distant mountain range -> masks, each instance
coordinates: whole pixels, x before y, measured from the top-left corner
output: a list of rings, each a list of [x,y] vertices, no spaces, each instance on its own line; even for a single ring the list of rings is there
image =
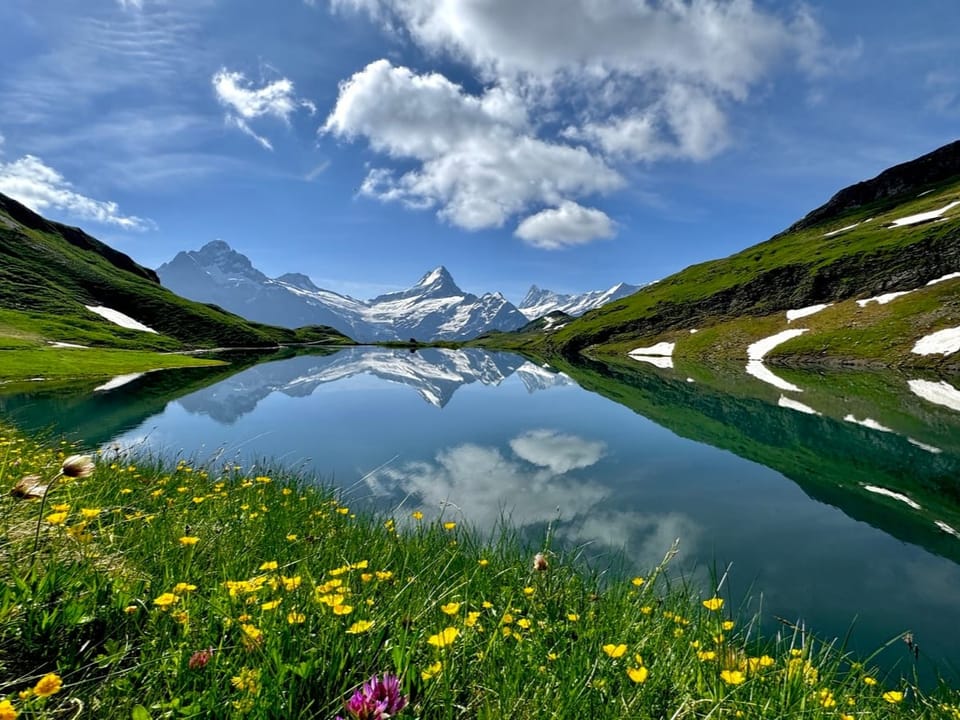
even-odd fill
[[[215,304],[251,320],[291,328],[309,325],[328,325],[360,341],[407,340],[465,340],[493,330],[510,331],[523,327],[530,320],[558,308],[573,316],[639,289],[622,283],[606,291],[597,291],[580,295],[561,295],[533,286],[518,309],[498,292],[474,295],[460,289],[445,267],[440,266],[427,273],[411,288],[364,301],[317,287],[306,275],[291,272],[271,279],[252,265],[250,260],[220,239],[207,244],[197,251],[183,251],[156,270],[162,284],[176,293],[197,301]]]
[[[535,320],[555,311],[559,311],[574,317],[582,315],[589,310],[594,309],[613,301],[632,294],[640,290],[642,286],[631,285],[624,283],[619,283],[608,289],[588,292],[581,294],[560,294],[532,285],[518,308],[529,320]]]

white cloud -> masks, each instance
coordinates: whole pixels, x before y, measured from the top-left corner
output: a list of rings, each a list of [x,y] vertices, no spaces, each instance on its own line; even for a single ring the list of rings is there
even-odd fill
[[[544,210],[523,220],[516,230],[515,235],[531,245],[544,249],[558,249],[563,247],[583,244],[599,239],[611,238],[615,233],[614,222],[602,211],[584,207],[572,201],[564,201],[559,207]]]
[[[474,96],[438,73],[417,74],[381,59],[341,84],[339,98],[323,129],[341,138],[366,137],[372,148],[396,160],[417,159],[420,166],[400,176],[382,167],[370,172],[362,190],[383,199],[401,201],[418,208],[439,206],[439,216],[467,229],[496,227],[538,205],[553,208],[522,221],[517,236],[531,235],[538,227],[567,218],[580,221],[565,228],[571,243],[612,235],[612,226],[600,210],[572,212],[568,202],[619,188],[623,179],[610,164],[670,160],[707,161],[732,144],[729,113],[787,59],[810,77],[820,77],[850,54],[826,49],[823,31],[812,12],[801,4],[791,15],[748,0],[483,0],[329,0],[334,11],[366,13],[390,32],[406,36],[430,56],[444,56],[470,66],[485,89]],[[599,234],[586,233],[589,218]]]
[[[558,205],[570,196],[604,192],[620,187],[623,179],[601,159],[584,148],[542,140],[532,134],[521,98],[502,87],[494,87],[479,95],[471,95],[438,73],[419,75],[404,67],[396,67],[386,60],[378,60],[342,83],[337,102],[321,131],[346,139],[365,137],[373,148],[395,159],[417,160],[418,167],[399,176],[383,167],[370,171],[361,191],[384,200],[396,200],[418,208],[439,207],[438,216],[468,230],[497,227],[534,204]]]
[[[273,146],[267,139],[252,129],[248,121],[264,117],[272,117],[288,124],[291,116],[299,109],[304,108],[312,115],[316,113],[316,106],[310,101],[297,98],[292,80],[281,78],[256,89],[243,73],[230,71],[224,68],[213,75],[212,82],[217,99],[227,110],[226,122],[253,138],[265,149],[272,150]]]
[[[126,9],[142,10],[143,6],[143,0],[117,0],[117,1],[121,8]]]
[[[120,213],[117,203],[93,199],[76,192],[71,185],[59,172],[48,166],[38,157],[27,155],[10,163],[0,163],[0,192],[8,195],[38,212],[42,212],[51,208],[61,210],[78,219],[116,226],[125,230],[142,231],[153,227],[153,222],[134,216],[127,216]]]

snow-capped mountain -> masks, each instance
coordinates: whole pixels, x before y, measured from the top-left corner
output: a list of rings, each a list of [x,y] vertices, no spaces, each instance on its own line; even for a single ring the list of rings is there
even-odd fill
[[[539,288],[533,284],[517,309],[531,320],[542,317],[553,311],[559,310],[571,316],[577,316],[615,300],[635,293],[644,286],[635,286],[624,283],[620,283],[608,289],[593,291],[581,294],[562,294]]]
[[[572,383],[566,375],[537,366],[516,355],[468,349],[456,351],[439,348],[427,348],[413,352],[383,348],[349,348],[327,356],[310,355],[256,365],[219,383],[179,399],[179,403],[189,412],[207,415],[221,423],[230,424],[254,409],[259,402],[275,391],[294,397],[310,396],[319,386],[363,374],[412,387],[426,403],[443,408],[461,386],[474,383],[496,386],[516,372],[529,392]]]
[[[218,240],[207,244],[198,251],[180,252],[174,259],[157,269],[162,285],[187,298],[216,304],[251,320],[286,327],[310,325],[329,325],[360,341],[466,339],[493,329],[506,331],[520,328],[528,319],[498,292],[478,296],[462,291],[442,265],[426,274],[411,288],[364,301],[319,288],[305,274],[289,273],[271,279],[254,267],[248,258],[232,249],[226,242]]]

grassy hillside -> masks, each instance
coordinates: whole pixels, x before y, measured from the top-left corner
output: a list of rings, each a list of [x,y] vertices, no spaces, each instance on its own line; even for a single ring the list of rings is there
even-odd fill
[[[784,233],[729,257],[692,266],[634,294],[590,312],[556,330],[494,335],[482,340],[482,344],[568,354],[588,349],[616,351],[676,338],[692,329],[717,328],[713,336],[702,335],[686,349],[701,356],[708,347],[722,347],[713,354],[743,358],[749,342],[786,327],[784,311],[824,303],[852,302],[809,319],[811,332],[791,346],[794,357],[889,361],[891,353],[902,363],[919,360],[908,351],[922,334],[960,325],[959,283],[947,283],[884,306],[870,305],[861,313],[851,300],[896,291],[915,290],[930,280],[960,270],[960,204],[933,221],[894,227],[894,221],[908,216],[939,210],[960,199],[960,142],[893,169],[873,180],[847,189]],[[941,359],[917,361],[921,364],[937,364]],[[728,338],[730,332],[739,333],[736,343]],[[930,157],[938,162],[931,172]]]
[[[298,342],[345,344],[352,341],[329,327],[313,327],[290,330],[250,322],[219,308],[189,301],[160,286],[155,273],[76,228],[49,221],[9,198],[0,194],[0,348],[38,348],[55,341],[92,346],[142,350],[176,350],[225,346],[259,347]],[[112,308],[155,330],[156,334],[123,328],[86,309],[86,305]]]

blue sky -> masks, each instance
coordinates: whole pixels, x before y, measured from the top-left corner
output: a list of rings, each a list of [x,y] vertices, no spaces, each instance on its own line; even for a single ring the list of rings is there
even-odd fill
[[[77,225],[151,267],[220,237],[269,275],[304,271],[323,287],[363,298],[410,285],[432,267],[444,263],[464,290],[500,291],[517,302],[531,283],[566,293],[655,280],[693,263],[730,254],[778,232],[842,188],[960,137],[960,4],[956,0],[801,2],[766,0],[84,0],[4,0],[0,7],[4,59],[0,82],[0,188],[50,217]]]

